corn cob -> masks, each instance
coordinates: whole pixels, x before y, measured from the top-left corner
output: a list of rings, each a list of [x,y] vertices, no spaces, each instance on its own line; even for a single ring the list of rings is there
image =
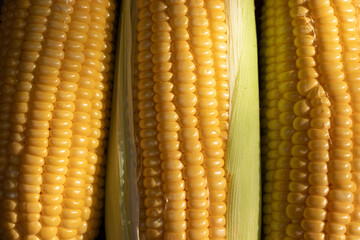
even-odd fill
[[[1,221],[1,232],[6,239],[94,239],[97,235],[101,215],[104,179],[104,171],[99,171],[106,146],[105,140],[109,114],[110,88],[108,83],[112,77],[106,73],[111,70],[112,33],[115,5],[105,1],[95,0],[78,0],[30,1],[10,1],[4,5],[3,12],[10,10],[10,2],[14,2],[14,19],[8,19],[2,30],[2,37],[8,34],[9,45],[1,44],[1,51],[9,61],[3,64],[5,77],[2,83],[6,90],[1,109],[8,112],[1,115],[1,126],[5,127],[3,155],[7,161],[4,167],[2,195],[1,210],[5,217]],[[84,207],[85,203],[89,203],[86,192],[93,189],[94,204],[91,215]],[[105,28],[109,28],[107,43],[104,39]],[[90,101],[94,94],[103,101]],[[95,180],[87,183],[87,172]],[[100,43],[93,42],[91,37],[100,37]],[[98,32],[91,32],[90,27],[91,22],[93,28],[100,28]],[[95,159],[89,154],[90,150],[96,155],[95,162],[90,161]],[[89,138],[97,136],[97,140],[91,142]],[[104,77],[91,69],[103,72]],[[97,61],[90,61],[94,55]]]
[[[256,47],[250,39],[255,40],[254,21],[247,25],[243,18],[254,20],[253,1],[207,0],[143,0],[133,1],[125,0],[122,5],[121,26],[115,76],[115,92],[110,135],[110,156],[107,171],[107,191],[106,220],[107,238],[154,239],[256,239],[259,233],[258,216],[259,185],[258,162],[259,151],[244,147],[248,143],[253,146],[259,143],[258,118],[256,71],[248,71],[249,66],[256,67]],[[231,89],[234,93],[234,118],[229,119]],[[236,193],[239,188],[252,190],[251,197]],[[256,107],[245,114],[245,110],[250,104],[247,99]],[[138,189],[134,190],[134,182],[143,179],[142,184],[138,184]],[[230,183],[231,190],[227,198],[227,183]],[[232,30],[228,34],[227,15]],[[120,229],[113,226],[114,222],[125,227]],[[249,139],[243,133],[253,133]],[[140,176],[134,179],[134,174],[140,171]],[[244,174],[239,169],[250,169]],[[239,60],[247,56],[249,61]],[[249,32],[249,38],[242,38]],[[146,208],[146,217],[142,214]],[[228,132],[229,127],[234,130]],[[225,203],[230,200],[231,205]]]
[[[300,1],[290,0],[288,4],[289,8],[288,13],[292,19],[293,44],[296,48],[297,85],[296,90],[299,96],[291,111],[296,117],[291,120],[295,131],[292,138],[292,157],[289,163],[291,170],[289,175],[290,179],[289,192],[285,204],[286,214],[292,221],[281,229],[286,231],[287,239],[355,239],[359,237],[358,200],[358,176],[357,101],[359,69],[359,37],[357,13],[358,2],[337,0],[333,1],[321,0]],[[264,141],[264,152],[270,147],[270,143]],[[264,215],[275,209],[264,208]],[[264,68],[269,67],[265,53]],[[275,233],[267,230],[263,232],[268,236]],[[264,39],[264,46],[265,52],[268,44]],[[269,131],[271,125],[267,125],[265,131]],[[276,52],[281,48],[277,47]],[[284,94],[281,99],[285,98]]]

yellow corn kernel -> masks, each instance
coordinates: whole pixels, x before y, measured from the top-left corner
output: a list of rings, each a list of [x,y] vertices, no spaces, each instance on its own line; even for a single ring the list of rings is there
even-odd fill
[[[152,14],[150,9],[151,1],[146,0],[138,2],[139,9],[137,31],[138,29],[138,71],[139,77],[137,85],[138,91],[139,124],[140,130],[140,137],[143,133],[146,137],[141,138],[140,143],[141,153],[143,161],[143,183],[145,195],[144,204],[146,208],[146,219],[145,221],[146,229],[145,233],[146,239],[155,239],[163,236],[164,230],[164,222],[162,218],[165,204],[162,195],[162,187],[163,183],[161,175],[160,151],[158,149],[159,143],[157,139],[156,130],[157,121],[156,116],[155,103],[151,99],[156,95],[153,89],[154,83],[151,81],[154,75],[153,70],[154,66],[152,62],[153,55],[151,49],[151,43],[154,30],[155,24],[151,17]],[[155,172],[151,170],[156,169]]]
[[[84,235],[88,228],[92,219],[89,217],[93,215],[89,208],[93,203],[91,196],[94,187],[93,182],[88,179],[93,180],[94,168],[94,163],[98,160],[96,155],[92,152],[94,145],[91,138],[92,130],[91,122],[93,118],[92,109],[93,105],[91,100],[96,94],[96,82],[99,77],[98,70],[100,63],[98,60],[100,52],[103,48],[103,40],[104,36],[101,30],[105,27],[96,19],[103,17],[105,9],[104,4],[93,6],[97,2],[92,0],[89,4],[89,11],[90,23],[86,29],[88,38],[84,38],[83,46],[84,50],[84,61],[80,73],[79,86],[76,92],[77,98],[75,104],[74,118],[72,129],[72,144],[70,149],[71,153],[68,163],[73,164],[73,171],[67,173],[69,182],[68,189],[74,192],[72,196],[68,198],[68,203],[67,210],[75,214],[69,215],[69,221],[77,222],[72,227],[66,226],[66,219],[62,229],[64,234],[68,235],[68,237],[80,237]],[[94,19],[93,14],[99,10],[99,15]],[[100,31],[93,32],[94,27],[100,28]],[[95,35],[98,39],[94,39]],[[93,239],[93,236],[88,239]]]
[[[301,221],[303,217],[303,213],[305,206],[305,202],[308,186],[307,178],[308,174],[307,169],[311,167],[308,163],[307,158],[299,154],[301,149],[306,150],[307,146],[308,138],[307,134],[308,126],[300,126],[294,125],[294,129],[295,131],[292,137],[293,148],[292,149],[292,158],[290,161],[290,165],[291,169],[290,176],[291,181],[289,186],[288,203],[286,210],[288,216],[292,221],[286,226],[286,233],[289,238],[302,238],[304,233],[304,232],[301,226]],[[292,19],[292,27],[295,29],[308,26],[305,20],[307,16],[299,15],[299,11],[306,7],[303,2],[289,1],[289,12]],[[310,104],[303,96],[297,99],[293,107],[293,111],[297,118],[307,118],[309,114]],[[302,71],[304,69],[314,68],[315,62],[313,56],[299,56],[296,60],[296,67],[298,71]],[[313,38],[312,33],[298,31],[294,30],[293,33],[295,38],[293,41],[296,47],[300,47],[295,42],[307,37],[311,39]],[[310,47],[313,42],[314,41],[310,41]],[[295,80],[298,81],[297,75]]]
[[[178,84],[173,80],[177,76],[176,72],[172,73],[171,70],[177,68],[176,54],[171,60],[171,41],[172,37],[170,32],[172,28],[176,29],[176,26],[171,25],[173,20],[172,6],[166,4],[166,1],[151,1],[149,8],[152,14],[153,25],[152,30],[153,34],[151,39],[152,43],[151,49],[154,77],[153,75],[154,83],[153,88],[154,94],[155,108],[157,112],[156,116],[158,133],[157,134],[158,145],[160,153],[161,165],[161,175],[163,183],[164,198],[166,201],[165,210],[157,211],[155,215],[151,216],[164,221],[163,239],[185,239],[185,230],[186,226],[185,215],[185,208],[186,204],[184,178],[187,174],[182,172],[183,168],[180,160],[181,156],[179,141],[182,135],[179,131],[180,127],[177,121],[181,114],[176,113],[176,98],[174,95]],[[148,217],[153,214],[150,214],[151,209],[147,208],[146,212]],[[170,168],[174,164],[177,168]],[[144,170],[144,175],[145,177],[146,170]],[[157,235],[162,236],[162,234]]]
[[[89,151],[90,153],[92,150],[97,160],[93,161],[95,159],[88,160],[87,179],[90,184],[87,193],[88,196],[85,202],[85,207],[90,207],[90,221],[84,221],[87,225],[87,231],[83,238],[88,239],[95,239],[99,232],[99,229],[102,223],[103,209],[105,168],[104,170],[105,161],[104,157],[107,145],[106,139],[108,134],[110,112],[111,86],[112,72],[113,68],[112,63],[113,56],[112,55],[113,33],[114,28],[113,24],[114,20],[115,2],[111,0],[106,2],[98,1],[94,1],[94,10],[97,5],[102,3],[102,14],[106,16],[105,22],[101,23],[105,26],[105,33],[103,39],[103,48],[102,55],[100,59],[99,71],[100,75],[95,84],[95,91],[92,96],[92,114],[91,127]],[[90,32],[100,29],[90,27]],[[102,113],[98,119],[98,110]]]
[[[332,138],[336,138],[334,144],[339,149],[345,149],[352,152],[353,156],[351,163],[351,167],[341,167],[351,162],[334,160],[329,167],[330,183],[333,184],[335,189],[345,190],[349,197],[352,197],[349,193],[353,192],[353,204],[349,202],[347,208],[355,207],[354,212],[350,215],[348,211],[336,212],[333,211],[328,214],[329,222],[335,224],[336,228],[327,227],[335,231],[333,233],[339,235],[348,239],[353,238],[360,237],[360,232],[357,230],[360,219],[357,213],[359,212],[359,183],[356,175],[358,171],[359,152],[356,150],[358,147],[357,135],[359,127],[358,122],[356,117],[352,117],[352,128],[338,127],[334,126],[335,129],[330,133]],[[339,115],[351,117],[351,114],[357,115],[358,111],[355,107],[351,108],[353,103],[355,104],[359,101],[357,96],[359,88],[352,79],[356,79],[359,73],[359,58],[360,46],[358,40],[359,36],[355,29],[358,28],[358,12],[352,3],[345,1],[335,1],[333,6],[334,14],[338,19],[338,23],[340,38],[343,48],[342,57],[344,65],[348,65],[343,69],[345,77],[344,80],[347,83],[352,101],[351,104],[341,101],[338,97],[334,96],[334,108],[333,110],[335,117]],[[338,132],[347,133],[345,136],[339,136]],[[338,232],[346,227],[345,237],[343,232]],[[344,94],[339,91],[337,94]],[[330,200],[337,201],[337,199],[332,199]],[[335,101],[339,103],[336,106]]]
[[[144,201],[145,195],[145,189],[143,183],[144,177],[142,172],[143,172],[142,160],[140,144],[141,135],[140,134],[139,119],[140,121],[139,114],[139,109],[138,104],[139,102],[137,97],[138,93],[138,88],[134,87],[132,93],[133,99],[133,119],[135,139],[137,163],[137,174],[138,178],[137,179],[138,189],[140,201],[139,206],[139,236],[140,240],[146,239],[146,209]],[[134,67],[134,76],[132,86],[137,86],[139,79],[139,69]],[[138,50],[136,47],[134,50],[135,54],[133,55],[137,57],[134,58],[134,64],[136,67],[139,63],[137,56],[138,56]]]
[[[99,199],[103,190],[95,185],[103,180],[100,178],[98,179],[96,175],[100,173],[98,165],[102,164],[103,156],[98,155],[97,150],[102,152],[101,148],[103,143],[100,138],[103,134],[102,127],[105,127],[102,120],[105,105],[100,102],[104,97],[99,88],[99,81],[103,80],[101,72],[104,68],[102,60],[103,59],[102,52],[105,48],[105,36],[106,12],[109,1],[90,1],[90,15],[91,21],[88,32],[88,38],[84,45],[85,49],[85,60],[83,66],[83,88],[79,88],[79,99],[89,106],[86,110],[79,108],[79,112],[85,114],[90,117],[86,123],[87,128],[85,133],[81,129],[73,131],[87,138],[87,149],[88,153],[86,157],[87,164],[84,169],[86,173],[84,178],[86,192],[85,190],[84,206],[82,209],[82,223],[77,232],[78,237],[82,236],[86,239],[94,239],[98,232],[96,225],[99,223],[94,219],[99,217],[94,207],[103,203],[95,197],[99,193]]]
[[[0,230],[0,235],[6,239],[95,239],[100,223],[103,193],[104,173],[101,161],[105,153],[110,100],[111,76],[108,72],[112,70],[113,25],[115,5],[99,0],[70,0],[34,1],[21,0],[4,2],[2,20],[9,19],[0,25],[2,42],[0,52],[2,54],[0,66],[3,77],[0,104],[2,134],[0,138],[0,159],[6,160],[3,166],[0,160],[0,169],[7,172],[1,175],[1,183],[4,188],[0,187],[0,203],[2,216]],[[84,207],[85,203],[93,208],[93,214],[89,214]],[[93,193],[97,196],[93,202],[89,202],[87,197]],[[96,32],[89,31],[91,22]],[[80,232],[89,225],[88,233]],[[100,43],[96,43],[92,38],[100,38]],[[89,137],[98,138],[90,143]],[[86,185],[88,179],[95,179]],[[94,55],[99,60],[92,61]]]
[[[130,203],[118,194],[107,201],[114,209],[107,208],[107,220],[125,222],[136,217],[134,226],[126,226],[120,229],[113,228],[109,223],[106,227],[111,237],[150,239],[235,239],[241,237],[254,238],[258,229],[254,224],[237,227],[239,222],[239,216],[256,216],[258,212],[250,198],[243,195],[239,198],[234,189],[241,188],[250,188],[258,192],[258,181],[254,179],[248,184],[243,180],[252,178],[251,174],[241,174],[236,157],[254,159],[259,152],[239,149],[235,152],[236,141],[229,142],[231,160],[225,162],[225,154],[227,137],[228,111],[227,55],[234,55],[229,62],[239,67],[229,69],[235,95],[238,94],[238,101],[234,101],[234,114],[241,110],[239,102],[245,103],[246,96],[257,100],[257,94],[249,95],[245,89],[258,87],[256,81],[234,81],[240,77],[246,79],[245,73],[249,64],[245,64],[234,53],[243,48],[250,51],[253,57],[256,49],[254,45],[249,44],[232,31],[227,35],[227,29],[238,29],[245,32],[249,29],[254,29],[254,24],[246,25],[240,18],[252,17],[253,4],[249,1],[191,0],[141,0],[134,2],[124,0],[121,18],[122,24],[120,35],[120,55],[117,62],[118,76],[115,86],[117,90],[114,95],[118,100],[113,105],[128,110],[113,112],[113,116],[121,121],[111,121],[116,130],[110,134],[110,145],[114,146],[127,145],[129,150],[125,153],[109,150],[116,160],[110,159],[109,163],[116,171],[108,168],[109,187],[113,181],[120,187],[112,188],[120,193],[119,189],[132,187],[135,179],[131,176],[118,176],[124,170],[131,175],[140,170],[138,178],[143,180],[135,191]],[[233,128],[235,133],[228,134],[230,139],[242,138],[238,121],[243,121],[245,129],[251,122],[250,118],[235,118]],[[228,27],[225,20],[225,1],[227,6],[233,6],[234,12],[226,8],[226,14],[235,15],[239,12],[238,18],[232,18]],[[230,180],[225,175],[225,163],[229,170],[234,167],[234,178]],[[137,97],[134,101],[135,108],[127,101],[136,93]],[[246,210],[238,215],[237,202]],[[245,166],[256,169],[256,165],[247,160]],[[226,201],[231,201],[232,212],[228,213]],[[142,206],[145,207],[146,220],[143,226]],[[232,189],[227,199],[227,185],[228,181]],[[255,66],[256,58],[250,58],[251,66]],[[137,52],[129,46],[133,46],[135,37]],[[145,195],[144,204],[141,203],[143,188]],[[256,79],[255,74],[251,73],[248,79]],[[252,115],[258,116],[256,106]],[[228,45],[228,38],[236,40]],[[139,116],[128,116],[132,111]],[[234,231],[225,231],[227,225]],[[137,163],[142,157],[142,167]],[[133,143],[138,141],[140,150]],[[255,39],[254,31],[249,38]],[[139,126],[132,129],[133,122]],[[137,157],[132,153],[138,149]],[[136,83],[136,90],[130,88]],[[138,200],[137,191],[140,196],[140,204]],[[130,210],[132,216],[127,216]],[[260,140],[255,136],[254,141]],[[136,24],[137,28],[131,29]]]
[[[146,211],[145,227],[141,222],[143,217],[140,209],[140,238],[153,239],[225,239],[226,235],[225,223],[226,203],[226,184],[224,165],[224,143],[227,139],[228,111],[228,93],[226,57],[227,39],[223,1],[209,1],[205,7],[205,1],[173,1],[146,0],[138,2],[137,47],[137,56],[135,76],[137,84],[137,110],[139,117],[134,122],[139,124],[139,133],[135,133],[135,137],[139,137],[140,151],[143,158],[142,167],[143,183],[145,195],[144,204]],[[141,200],[142,186],[139,191]],[[211,21],[206,18],[211,15]],[[221,101],[220,107],[217,101]]]
[[[267,214],[273,210],[286,208],[286,215],[292,220],[286,227],[287,239],[355,239],[359,237],[358,225],[358,165],[357,113],[359,66],[359,38],[357,14],[358,10],[358,2],[338,1],[304,1],[288,0],[289,12],[292,19],[292,26],[291,30],[295,38],[293,42],[296,49],[296,66],[297,72],[296,87],[297,94],[280,95],[285,89],[289,88],[293,89],[294,84],[284,84],[278,81],[278,91],[269,90],[261,96],[277,100],[282,109],[292,111],[294,116],[287,115],[280,118],[278,123],[276,116],[283,110],[275,111],[269,111],[270,107],[276,105],[272,100],[265,103],[267,112],[261,116],[268,118],[263,121],[266,125],[265,131],[269,137],[264,142],[267,155],[281,160],[279,154],[270,150],[283,142],[275,141],[279,136],[283,139],[289,135],[291,128],[281,128],[280,133],[275,132],[284,123],[291,123],[294,131],[291,138],[292,145],[291,154],[292,158],[288,161],[282,159],[281,163],[288,162],[290,166],[290,181],[288,186],[290,191],[287,195],[287,200],[284,205],[274,204],[264,207],[264,223],[272,225],[271,230],[267,225],[264,231],[267,238],[270,234],[272,239],[281,238],[281,234],[273,233],[278,229],[283,229],[283,225],[271,223]],[[286,66],[278,63],[275,67],[269,64],[266,52],[276,52],[276,58],[283,57],[278,53],[287,48],[281,45],[275,49],[270,49],[265,46],[262,51],[264,67],[263,71],[265,83],[268,69],[284,70]],[[282,178],[287,174],[284,170],[272,172],[267,161],[266,182],[276,177]],[[286,188],[286,183],[281,184],[274,181],[272,186],[265,184],[264,191],[267,192]],[[273,191],[273,200],[283,199],[283,194]],[[286,216],[272,213],[274,218],[284,220]],[[281,22],[286,15],[282,15],[277,21]],[[265,193],[264,198],[265,203],[269,198]],[[276,83],[268,85],[275,89]],[[294,103],[292,107],[289,102],[291,98]],[[290,54],[285,58],[290,60]],[[265,26],[261,31],[266,31]]]
[[[66,35],[74,1],[69,1],[67,5],[64,1],[54,1],[50,7],[51,12],[48,18],[48,27],[44,35],[44,41],[40,56],[37,63],[37,75],[34,77],[33,84],[32,100],[29,105],[29,112],[25,134],[27,138],[37,138],[40,142],[47,141],[51,133],[49,130],[50,120],[52,117],[52,113],[56,99],[55,93],[59,84],[59,71],[61,66],[60,62],[64,53],[63,44],[66,39]],[[40,173],[32,174],[20,169],[19,188],[20,196],[21,200],[19,205],[21,214],[22,225],[25,236],[35,239],[40,239],[38,235],[42,235],[42,226],[48,223],[44,216],[39,216],[42,211],[51,206],[42,206],[44,195],[61,194],[61,190],[64,186],[59,187],[50,185],[42,185],[46,176],[41,175],[46,167],[45,158],[48,154],[48,143],[39,145],[34,141],[27,143],[24,148],[24,153],[20,161],[20,165],[27,165],[41,167]],[[47,57],[46,52],[52,50],[55,54]],[[44,81],[44,78],[52,80],[53,81]],[[56,24],[59,20],[63,25]],[[31,196],[35,196],[40,195],[40,198]],[[61,17],[57,16],[61,13]]]
[[[207,16],[209,20],[209,27],[210,37],[212,41],[212,49],[211,47],[214,62],[213,65],[215,74],[216,84],[216,90],[218,106],[217,109],[218,109],[219,127],[221,131],[221,135],[220,136],[223,141],[223,148],[225,152],[226,148],[226,143],[228,138],[229,118],[229,89],[227,67],[227,31],[224,0],[217,0],[215,1],[205,1],[205,9],[207,12]]]
[[[17,211],[16,206],[18,199],[18,190],[17,192],[19,170],[18,165],[18,159],[14,158],[7,150],[11,141],[12,125],[10,121],[12,116],[12,106],[23,107],[15,104],[14,97],[16,90],[16,86],[18,70],[17,65],[20,61],[21,46],[24,41],[25,29],[25,24],[27,16],[27,11],[29,7],[29,1],[11,2],[4,2],[2,21],[5,21],[1,25],[2,38],[1,58],[1,67],[8,69],[2,72],[2,76],[0,98],[0,110],[1,116],[0,123],[1,127],[0,156],[0,207],[2,216],[1,224],[5,228],[1,228],[0,235],[6,238],[15,238],[20,237]]]
[[[328,201],[326,197],[329,192],[329,180],[331,176],[334,183],[340,180],[345,181],[350,178],[349,184],[342,184],[341,191],[334,189],[330,198],[340,198],[342,193],[351,199],[351,194],[344,194],[354,188],[349,174],[336,174],[327,176],[327,163],[329,159],[329,153],[330,103],[326,91],[332,92],[336,95],[336,89],[344,89],[342,84],[327,84],[328,72],[339,69],[339,64],[333,63],[327,65],[324,59],[326,48],[326,42],[319,44],[319,56],[315,59],[315,27],[325,22],[317,19],[317,15],[332,13],[314,9],[310,17],[308,8],[315,9],[322,3],[313,1],[290,1],[274,3],[275,7],[279,5],[274,11],[277,16],[275,22],[276,48],[271,47],[271,40],[265,39],[263,43],[265,46],[262,51],[264,66],[263,70],[265,85],[262,96],[267,100],[264,104],[265,110],[262,116],[268,118],[262,122],[267,127],[262,131],[268,135],[263,141],[267,155],[266,164],[266,182],[264,188],[264,200],[265,204],[270,199],[266,194],[272,191],[272,205],[264,205],[265,236],[274,239],[304,239],[324,238],[326,233],[334,232],[334,237],[341,235],[342,225],[330,223],[339,219],[346,219],[345,213],[340,217],[328,219],[330,227],[326,227],[325,219],[328,214],[325,210]],[[345,93],[339,92],[339,95],[332,98],[340,101],[337,110],[338,114],[345,115],[352,111],[342,101]],[[345,116],[333,119],[342,127],[346,127],[349,121]],[[341,147],[349,145],[347,140],[341,139],[333,143]],[[318,69],[322,75],[320,79],[326,85],[324,90],[317,80],[319,76]],[[322,26],[323,32],[332,31],[328,23]],[[269,36],[271,29],[263,27],[262,31]],[[265,20],[264,25],[269,24],[269,18],[264,10]],[[335,74],[330,78],[337,80],[340,74]],[[328,55],[337,59],[338,55]],[[315,68],[317,60],[320,68]],[[272,221],[267,215],[272,214]],[[309,20],[311,16],[315,25]],[[346,132],[352,131],[346,128]]]
[[[348,102],[343,102],[339,96],[346,94],[347,84],[339,57],[341,53],[338,49],[341,43],[337,40],[339,31],[336,21],[328,21],[326,24],[319,21],[317,26],[322,30],[317,31],[317,39],[319,46],[319,51],[318,60],[322,61],[319,63],[320,83],[323,84],[326,91],[332,104],[331,121],[331,129],[342,128],[346,131],[351,131],[352,125],[352,121],[350,117],[351,111],[339,111],[340,108],[344,110],[350,107]],[[350,171],[346,174],[342,176],[338,176],[337,169],[329,168],[327,179],[310,174],[309,183],[317,184],[330,183],[330,189],[327,197],[330,205],[333,202],[342,202],[352,208],[352,201],[354,189],[352,187],[348,188],[348,184],[353,185],[351,178]],[[348,161],[352,161],[351,145],[350,149],[342,146],[344,141],[351,140],[351,138],[340,138],[332,133],[335,133],[330,130],[330,137],[332,146],[330,150],[330,162],[335,160]],[[340,221],[333,217],[334,211],[329,210],[327,213],[327,221],[324,227],[326,234],[329,238],[337,237],[338,238],[345,238],[346,226],[346,222]],[[321,17],[326,17],[329,19],[336,17],[334,9],[328,1],[322,1],[310,5],[312,16],[315,21]],[[315,140],[311,140],[308,145],[313,150],[318,149],[329,150],[327,140],[318,140],[315,145]],[[313,212],[309,217],[305,216],[307,219],[311,218],[318,221],[324,221],[317,212]],[[345,219],[348,214],[341,212],[336,212],[344,215]],[[305,211],[313,209],[307,207]],[[314,143],[314,148],[312,148],[312,143]],[[323,54],[327,57],[322,58]],[[347,7],[342,4],[341,7]],[[332,49],[331,51],[326,49]]]
[[[307,155],[309,163],[308,164],[308,195],[306,198],[306,206],[303,213],[301,224],[304,234],[304,238],[308,239],[313,236],[324,237],[324,219],[315,217],[304,213],[311,211],[315,213],[317,210],[321,211],[327,206],[323,204],[317,204],[313,205],[313,200],[317,197],[325,197],[322,193],[327,193],[328,189],[328,184],[326,175],[327,167],[327,159],[322,160],[316,157],[311,158],[320,152],[310,146],[317,141],[321,141],[326,145],[328,141],[327,133],[328,131],[328,126],[321,124],[315,124],[321,119],[326,120],[329,116],[318,115],[310,108],[322,107],[326,112],[328,109],[328,100],[322,101],[316,100],[324,97],[324,92],[316,79],[318,75],[312,63],[313,60],[308,61],[310,66],[301,63],[301,59],[305,59],[314,58],[315,54],[312,50],[314,45],[314,32],[304,31],[306,32],[299,31],[299,34],[296,34],[295,45],[298,47],[297,54],[300,60],[297,62],[299,83],[297,85],[297,89],[300,94],[308,100],[306,104],[299,107],[298,114],[310,114],[311,119],[309,128],[307,124],[303,127],[297,126],[298,129],[309,129],[307,135],[308,139],[308,145],[309,149],[303,148],[302,152],[308,151]],[[310,25],[307,20],[307,16],[301,18],[301,11],[307,12],[306,8],[300,4],[300,7],[293,3],[292,7],[293,13],[293,24],[299,29],[306,28]],[[325,138],[320,135],[311,135],[315,130],[325,134]],[[326,157],[328,149],[323,149],[320,156]],[[322,181],[312,181],[313,177],[322,178]],[[317,165],[321,165],[320,169],[312,167]],[[303,195],[299,195],[298,198],[303,200]],[[301,41],[304,39],[308,39],[308,41]],[[296,13],[297,9],[300,13]],[[300,52],[300,49],[305,50]],[[301,106],[302,103],[298,102]],[[320,117],[326,117],[325,119]],[[318,189],[321,191],[316,191]]]
[[[211,41],[210,34],[210,27],[219,31],[227,25],[211,21],[212,25],[210,25],[206,17],[208,13],[204,7],[204,1],[189,1],[189,31],[191,35],[190,42],[190,48],[194,54],[195,72],[197,79],[195,83],[196,89],[195,93],[198,97],[197,107],[198,109],[197,115],[200,140],[202,143],[202,151],[204,154],[204,169],[185,166],[185,172],[189,171],[193,175],[197,177],[202,177],[202,172],[205,170],[205,174],[209,191],[209,206],[203,205],[205,211],[208,206],[209,218],[209,239],[222,239],[226,238],[225,222],[219,220],[225,218],[226,208],[225,200],[220,197],[225,195],[226,187],[225,172],[221,166],[213,166],[213,163],[223,159],[224,155],[223,141],[220,137],[222,130],[227,133],[226,128],[226,121],[224,127],[220,129],[219,121],[222,113],[228,114],[228,109],[219,106],[223,105],[221,101],[217,101],[223,96],[219,88],[217,90],[216,86],[221,84],[222,80],[226,81],[226,79],[219,79],[215,74],[214,67],[218,65],[214,60],[216,53],[215,49],[220,48],[221,43]],[[224,5],[215,1],[211,1],[207,2],[208,11],[215,9],[224,10]],[[198,234],[207,233],[204,230],[198,231],[192,237],[192,228],[191,223],[192,219],[188,219],[189,224],[188,239],[195,239],[199,238]],[[206,239],[207,235],[201,236],[201,238]],[[209,52],[213,54],[206,54]],[[226,46],[226,43],[222,45]]]
[[[76,102],[76,94],[78,89],[79,77],[72,76],[78,76],[81,69],[81,65],[84,60],[84,55],[82,51],[87,32],[86,27],[81,33],[79,26],[88,26],[90,22],[89,9],[89,5],[81,1],[77,1],[73,6],[73,11],[70,16],[71,20],[67,34],[67,38],[64,44],[64,53],[61,68],[59,72],[59,78],[61,81],[55,94],[56,100],[54,105],[53,116],[50,122],[50,134],[49,139],[48,152],[43,169],[43,191],[41,197],[41,201],[44,205],[42,210],[42,214],[40,219],[43,225],[39,233],[39,237],[43,239],[52,238],[57,238],[63,235],[63,228],[69,229],[73,226],[65,226],[64,221],[72,221],[68,225],[74,224],[73,219],[81,215],[81,210],[69,209],[66,205],[62,205],[63,200],[65,202],[69,201],[70,190],[69,187],[68,173],[73,170],[73,165],[69,158],[72,154],[70,148],[73,143],[73,139],[70,133],[74,125],[73,121]],[[74,34],[80,36],[80,38],[73,38]],[[58,192],[57,189],[63,189]]]
[[[8,54],[8,48],[5,46],[9,46],[10,40],[10,32],[12,28],[12,21],[15,17],[15,11],[17,6],[15,2],[8,0],[5,1],[4,0],[2,4],[1,15],[1,27],[0,25],[1,33],[1,43],[3,47],[1,49],[0,53],[1,58],[0,62],[1,66],[4,66],[6,62],[6,54]],[[3,82],[0,83],[3,84]]]
[[[137,174],[138,178],[137,179],[138,189],[140,201],[139,206],[139,236],[140,240],[146,239],[146,209],[144,201],[145,197],[145,189],[143,183],[144,178],[142,160],[140,144],[141,134],[140,136],[139,120],[140,122],[138,104],[139,102],[137,97],[138,93],[138,88],[134,87],[132,95],[133,95],[133,114],[135,138],[137,158]],[[138,68],[134,68],[134,80],[132,86],[137,86],[139,79]],[[138,62],[137,57],[135,57],[134,61],[134,65],[137,66]],[[136,47],[134,57],[139,55]]]
[[[267,119],[269,107],[271,106],[270,102],[274,100],[266,92],[277,89],[277,84],[274,80],[275,72],[275,28],[275,13],[274,2],[273,0],[264,2],[264,6],[262,10],[264,17],[262,21],[262,35],[261,54],[264,58],[260,58],[264,61],[262,72],[262,84],[263,88],[262,95],[261,110],[262,119]],[[273,174],[276,167],[276,161],[277,153],[274,157],[274,153],[273,149],[276,148],[275,143],[278,142],[279,137],[271,137],[272,132],[268,130],[268,121],[262,121],[264,127],[262,130],[262,135],[261,139],[262,143],[262,159],[263,159],[266,171],[265,182],[263,189],[264,193],[263,198],[263,218],[264,234],[265,238],[271,238],[271,226],[270,228],[272,209],[272,192]]]
[[[269,129],[273,131],[278,131],[281,139],[277,145],[278,156],[275,162],[276,166],[273,176],[273,186],[272,218],[271,227],[272,231],[271,235],[273,239],[283,239],[287,235],[286,231],[286,227],[290,222],[291,218],[287,214],[286,204],[287,198],[285,197],[277,198],[274,193],[280,193],[286,196],[289,192],[291,179],[290,174],[290,160],[294,157],[292,149],[293,147],[292,138],[295,131],[290,121],[281,121],[281,115],[287,114],[289,118],[294,119],[295,115],[292,110],[295,102],[298,97],[296,91],[296,72],[295,61],[296,57],[295,48],[293,43],[294,39],[291,30],[291,19],[286,1],[280,1],[275,4],[275,17],[275,35],[276,55],[275,59],[276,63],[275,69],[276,75],[276,80],[278,84],[277,88],[267,93],[277,101],[275,108],[279,116],[268,122]],[[273,91],[274,96],[271,96]]]

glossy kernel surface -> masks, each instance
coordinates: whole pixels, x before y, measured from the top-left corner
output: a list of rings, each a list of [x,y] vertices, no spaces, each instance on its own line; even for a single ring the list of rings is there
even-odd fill
[[[1,60],[0,123],[2,132],[0,138],[0,209],[1,216],[0,239],[95,239],[98,235],[102,215],[104,191],[104,166],[111,94],[111,78],[108,74],[112,67],[112,61],[115,3],[111,1],[89,0],[71,0],[33,1],[22,0],[18,1],[4,1],[0,26],[1,38]]]
[[[262,156],[265,167],[263,193],[264,238],[268,239],[359,239],[358,222],[358,183],[359,160],[358,155],[358,107],[359,51],[359,25],[358,20],[359,6],[358,2],[319,0],[300,1],[294,0],[269,0],[264,3],[262,13],[260,56],[262,137]]]
[[[229,107],[229,88],[227,78],[227,33],[224,0],[207,1],[199,0],[181,1],[159,0],[139,1],[138,8],[137,41],[137,53],[135,77],[137,99],[133,99],[137,105],[134,112],[135,118],[135,134],[141,147],[137,150],[142,158],[141,175],[142,181],[139,185],[140,195],[144,188],[144,208],[145,218],[141,213],[139,220],[144,223],[139,231],[141,239],[226,239],[226,200],[227,182],[224,161],[228,133]]]

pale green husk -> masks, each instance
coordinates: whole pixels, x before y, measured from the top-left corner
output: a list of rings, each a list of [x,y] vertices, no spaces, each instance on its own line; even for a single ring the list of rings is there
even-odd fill
[[[136,232],[136,228],[138,224],[137,209],[139,198],[137,193],[136,162],[132,159],[136,159],[134,135],[133,130],[133,122],[129,117],[133,113],[131,92],[132,85],[131,81],[132,77],[132,63],[133,59],[132,52],[132,33],[136,24],[132,19],[133,15],[130,10],[135,9],[133,5],[136,1],[127,0],[122,2],[121,11],[119,17],[119,25],[115,63],[115,67],[111,121],[109,135],[109,139],[108,154],[106,170],[105,209],[105,222],[106,238],[112,240],[137,239]]]
[[[257,55],[257,42],[256,33],[254,0],[226,0],[227,18],[229,29],[229,80],[231,92],[231,112],[229,136],[226,163],[226,168],[230,173],[230,180],[228,196],[227,227],[227,240],[253,240],[260,239],[261,213],[260,148],[259,98]]]

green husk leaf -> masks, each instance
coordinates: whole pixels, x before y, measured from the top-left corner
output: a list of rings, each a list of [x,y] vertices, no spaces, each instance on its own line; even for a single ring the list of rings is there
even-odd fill
[[[228,192],[227,229],[227,240],[251,240],[260,239],[261,192],[260,169],[260,135],[259,112],[259,96],[257,56],[257,42],[256,33],[254,0],[226,0],[227,19],[229,30],[229,83],[231,91],[231,112],[229,136],[227,150],[226,168],[230,175],[230,180]]]

